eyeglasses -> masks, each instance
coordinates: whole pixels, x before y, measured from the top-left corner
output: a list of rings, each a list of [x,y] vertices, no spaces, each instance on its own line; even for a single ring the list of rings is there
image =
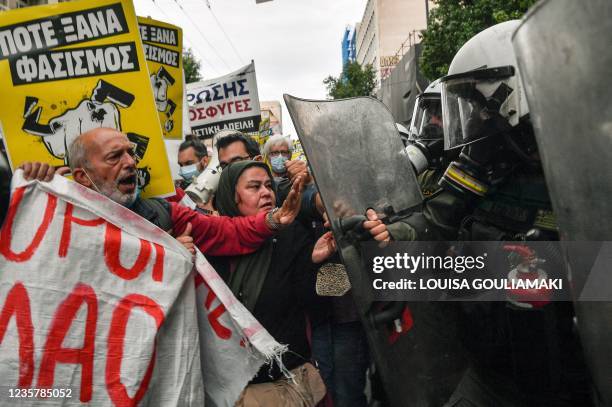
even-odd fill
[[[285,150],[281,151],[273,151],[268,154],[271,157],[275,157],[281,155],[285,156],[289,156],[291,154],[289,151]]]
[[[236,162],[247,160],[251,159],[250,158],[249,156],[235,156],[237,157],[233,157],[229,162],[220,162],[217,168],[219,169],[217,170],[222,170],[226,168],[229,165]]]

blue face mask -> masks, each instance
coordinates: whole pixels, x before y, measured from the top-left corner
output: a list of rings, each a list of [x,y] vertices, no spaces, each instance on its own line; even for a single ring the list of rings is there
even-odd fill
[[[284,174],[286,171],[285,162],[289,160],[285,157],[286,156],[281,155],[277,155],[279,156],[271,157],[270,159],[270,163],[273,171],[278,174]]]
[[[190,164],[192,165],[187,165],[179,168],[179,175],[186,181],[190,181],[194,178],[192,177],[198,177],[196,176],[200,175],[200,171],[198,171],[197,164]]]

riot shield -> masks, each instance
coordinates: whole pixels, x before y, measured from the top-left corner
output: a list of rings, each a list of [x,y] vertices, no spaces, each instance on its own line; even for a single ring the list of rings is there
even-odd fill
[[[441,407],[455,388],[463,371],[462,353],[457,350],[456,328],[452,320],[453,304],[404,303],[400,302],[378,303],[373,300],[374,292],[371,282],[371,272],[364,265],[362,256],[343,221],[352,215],[363,215],[368,208],[373,208],[390,222],[421,207],[422,197],[417,180],[390,113],[382,103],[372,98],[356,98],[333,101],[310,101],[284,95],[285,102],[296,129],[330,220],[342,260],[346,267],[351,284],[351,292],[367,335],[372,357],[377,367],[388,402],[394,407],[413,406]],[[403,335],[390,336],[398,324],[405,323],[408,317],[411,328]]]
[[[569,241],[612,241],[612,115],[612,88],[608,82],[612,76],[612,3],[608,0],[593,0],[582,2],[571,0],[541,1],[526,17],[513,36],[513,43],[524,85],[545,174],[562,239]],[[612,302],[586,302],[583,298],[575,304],[581,338],[598,391],[600,405],[612,406]],[[581,285],[591,277],[585,263],[599,248],[586,244],[584,250],[564,253],[570,265],[572,286]],[[606,287],[610,287],[609,276]]]
[[[285,95],[285,101],[311,168],[320,193],[336,237],[344,235],[339,226],[340,219],[356,215],[363,215],[369,207],[390,218],[398,217],[409,213],[422,204],[422,197],[418,183],[390,113],[382,103],[372,98],[356,98],[333,101],[314,101],[304,100]],[[360,285],[364,273],[355,273],[350,283]],[[362,293],[354,293],[355,297],[363,295],[364,302],[369,303],[373,300],[367,290]],[[336,239],[342,249],[350,250],[351,242],[341,239]],[[347,247],[342,248],[345,241]]]

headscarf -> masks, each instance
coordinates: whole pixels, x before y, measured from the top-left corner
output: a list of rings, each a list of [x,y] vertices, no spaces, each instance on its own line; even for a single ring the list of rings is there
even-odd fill
[[[268,239],[256,252],[238,257],[235,262],[227,282],[230,289],[249,311],[253,312],[269,269],[273,252],[273,239]],[[273,179],[268,166],[262,162],[246,160],[233,163],[223,169],[221,175],[215,198],[215,205],[221,215],[233,217],[242,216],[235,201],[236,186],[242,173],[249,168],[256,167],[265,169],[268,175]]]
[[[264,163],[259,161],[246,160],[232,163],[222,170],[218,186],[215,197],[215,205],[220,214],[224,216],[228,216],[232,217],[243,216],[240,212],[235,201],[236,187],[239,179],[243,172],[249,168],[256,167],[264,169],[272,181],[273,177],[268,166]]]

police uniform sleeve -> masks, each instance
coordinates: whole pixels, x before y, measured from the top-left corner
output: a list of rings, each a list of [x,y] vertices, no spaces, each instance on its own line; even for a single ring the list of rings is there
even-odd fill
[[[462,221],[473,209],[473,202],[459,197],[449,192],[443,191],[431,199],[427,200],[423,208],[423,212],[417,212],[407,217],[387,226],[387,228],[393,240],[398,241],[412,241],[416,240],[425,241],[450,240],[456,240],[459,229]]]

